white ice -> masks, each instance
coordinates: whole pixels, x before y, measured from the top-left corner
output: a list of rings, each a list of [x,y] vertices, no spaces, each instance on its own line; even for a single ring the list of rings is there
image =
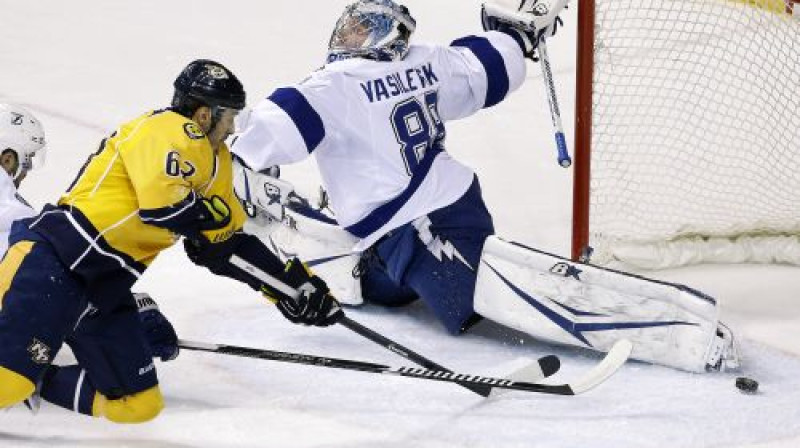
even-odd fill
[[[794,266],[703,266],[651,273],[647,275],[689,284],[720,299],[724,317],[744,340],[745,374],[761,381],[760,394],[746,397],[734,388],[734,374],[697,375],[631,362],[615,377],[585,396],[564,398],[514,392],[486,401],[456,386],[441,383],[189,352],[157,368],[168,407],[156,421],[138,426],[121,426],[71,413],[46,404],[35,418],[20,406],[0,414],[0,447],[533,447],[791,447],[800,445],[800,271]],[[0,100],[26,104],[45,123],[50,149],[47,166],[27,179],[21,192],[37,206],[56,199],[100,141],[119,124],[147,110],[165,106],[171,98],[171,82],[186,62],[201,57],[219,60],[237,72],[248,89],[251,104],[279,86],[298,81],[322,63],[330,31],[346,0],[192,1],[0,0]],[[539,67],[530,63],[528,82],[505,103],[448,127],[448,150],[478,171],[500,235],[549,251],[568,253],[572,172],[558,167]],[[184,338],[374,361],[396,366],[411,364],[342,328],[312,329],[291,326],[253,291],[192,266],[178,249],[163,254],[136,288],[153,294]],[[422,304],[391,311],[372,307],[348,311],[353,318],[459,372],[501,376],[537,356],[554,353],[563,357],[563,378],[573,378],[600,358],[593,353],[550,346],[485,323],[464,337],[449,337]],[[479,30],[478,0],[406,0],[418,23],[417,41],[445,42]],[[575,7],[565,14],[565,28],[549,43],[567,131],[571,137],[575,76]],[[310,194],[319,181],[312,163],[284,169],[285,176]]]

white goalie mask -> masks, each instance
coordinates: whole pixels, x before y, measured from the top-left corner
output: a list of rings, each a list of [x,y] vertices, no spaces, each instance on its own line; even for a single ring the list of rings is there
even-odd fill
[[[337,22],[329,43],[328,62],[356,57],[385,61],[390,61],[404,58],[408,51],[410,38],[415,29],[416,23],[405,6],[399,5],[391,0],[360,0],[347,7]]]
[[[16,175],[44,165],[45,152],[45,135],[41,123],[26,109],[18,105],[0,104],[0,154],[10,149],[16,153],[19,163]]]

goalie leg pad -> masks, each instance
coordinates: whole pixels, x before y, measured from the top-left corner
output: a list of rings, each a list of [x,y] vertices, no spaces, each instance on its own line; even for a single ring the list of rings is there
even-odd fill
[[[714,299],[683,285],[666,283],[580,263],[507,242],[493,236],[488,239],[482,255],[475,292],[475,310],[484,317],[539,338],[558,343],[606,351],[619,339],[626,338],[634,343],[632,358],[694,372],[704,372],[714,361],[713,345],[717,337],[718,307]]]
[[[363,303],[360,281],[354,275],[354,271],[359,262],[360,254],[351,251],[358,240],[334,223],[315,218],[315,214],[287,207],[282,223],[262,225],[257,221],[248,221],[247,231],[257,236],[274,253],[284,261],[294,257],[302,259],[317,275],[325,280],[332,294],[340,303],[348,305],[359,305]]]

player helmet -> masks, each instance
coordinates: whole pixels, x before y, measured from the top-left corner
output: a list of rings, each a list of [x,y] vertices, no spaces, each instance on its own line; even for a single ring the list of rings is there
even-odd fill
[[[356,57],[385,61],[403,59],[407,54],[409,47],[409,40],[415,29],[416,23],[406,7],[398,4],[391,0],[360,0],[347,7],[337,22],[329,43],[328,62]]]
[[[41,123],[27,110],[21,106],[8,104],[0,104],[0,153],[11,149],[16,153],[19,163],[19,173],[44,165],[45,134]]]
[[[221,64],[211,60],[201,59],[192,62],[185,67],[174,82],[175,94],[173,98],[172,106],[180,113],[187,116],[191,116],[195,109],[200,106],[207,106],[213,108],[226,108],[240,110],[244,108],[246,103],[246,95],[242,84],[234,74]]]

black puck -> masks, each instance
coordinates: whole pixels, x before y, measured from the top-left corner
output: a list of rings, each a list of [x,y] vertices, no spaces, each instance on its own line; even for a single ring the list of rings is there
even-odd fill
[[[743,393],[751,394],[755,394],[758,390],[759,384],[758,382],[750,378],[744,377],[737,377],[735,383],[736,387]]]

